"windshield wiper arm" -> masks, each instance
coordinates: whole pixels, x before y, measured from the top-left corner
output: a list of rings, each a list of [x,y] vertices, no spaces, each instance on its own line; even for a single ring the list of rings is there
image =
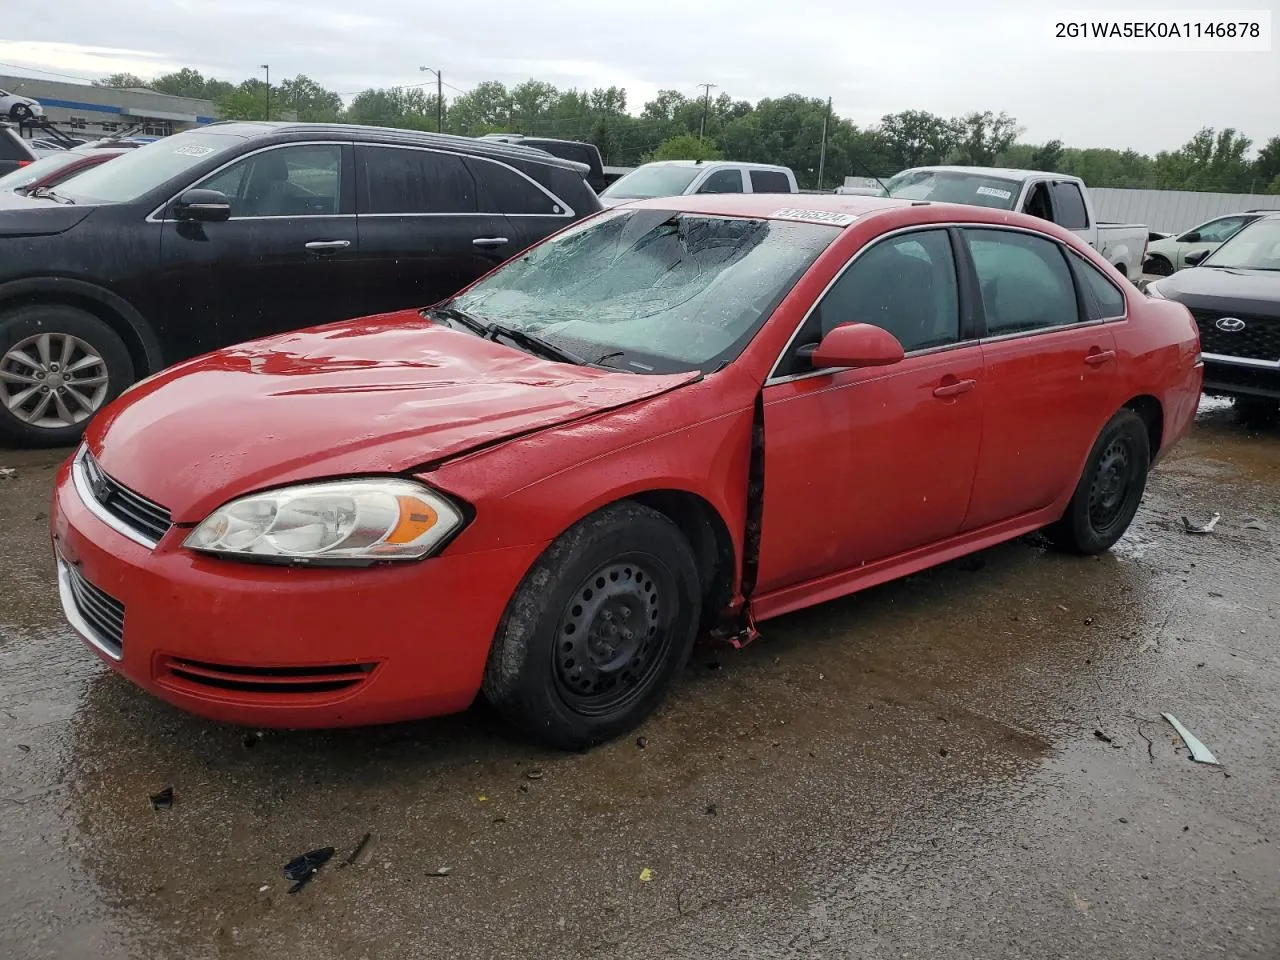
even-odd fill
[[[586,360],[542,338],[519,329],[508,327],[492,321],[487,324],[486,338],[494,340],[499,336],[504,337],[531,352],[541,355],[545,358],[582,366],[590,365]]]
[[[483,337],[488,337],[488,325],[478,318],[454,307],[439,307],[426,312],[439,314],[452,321],[457,321],[477,335]]]
[[[42,186],[30,192],[28,196],[35,198],[47,198],[62,204],[74,205],[74,201],[69,198],[60,195],[55,192],[51,186]]]

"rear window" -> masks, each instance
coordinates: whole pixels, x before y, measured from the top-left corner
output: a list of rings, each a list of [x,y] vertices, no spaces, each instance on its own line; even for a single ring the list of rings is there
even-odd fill
[[[18,190],[82,159],[79,155],[69,153],[64,150],[42,158],[0,178],[0,190]]]
[[[477,207],[479,212],[512,215],[532,215],[557,216],[566,214],[564,207],[528,178],[505,165],[474,157],[467,157],[464,163],[473,176],[477,192]]]
[[[77,203],[97,204],[124,203],[135,200],[190,170],[232,153],[246,142],[245,137],[221,133],[192,131],[165,138],[120,155],[117,159],[90,169],[74,178],[57,191],[60,195]]]
[[[749,176],[753,193],[792,193],[790,181],[786,174],[779,171],[755,170],[749,170]]]
[[[1018,181],[975,173],[931,170],[909,170],[894,176],[885,185],[889,196],[902,199],[967,204],[1009,210],[1014,209],[1022,184]]]

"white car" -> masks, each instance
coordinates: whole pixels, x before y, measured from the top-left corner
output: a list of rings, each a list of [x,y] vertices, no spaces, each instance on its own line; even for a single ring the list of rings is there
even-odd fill
[[[1195,265],[1246,226],[1265,215],[1263,211],[1251,211],[1215,218],[1177,236],[1170,236],[1148,244],[1144,273],[1156,276],[1167,276],[1185,267]]]
[[[0,89],[0,118],[9,118],[14,120],[21,121],[43,116],[44,110],[40,103],[34,99],[16,94]]]
[[[602,205],[607,208],[634,200],[705,193],[798,193],[798,188],[794,173],[787,167],[766,164],[724,161],[671,160],[650,162],[633,170],[601,191],[599,197]]]

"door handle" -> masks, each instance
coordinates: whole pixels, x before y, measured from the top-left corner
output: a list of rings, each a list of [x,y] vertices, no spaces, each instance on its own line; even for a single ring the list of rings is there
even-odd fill
[[[968,392],[976,387],[977,381],[972,379],[958,380],[952,379],[933,389],[933,396],[941,398],[951,398]]]
[[[1084,359],[1085,363],[1091,366],[1099,366],[1115,359],[1116,355],[1116,350],[1095,350],[1087,355]]]
[[[510,241],[505,237],[483,237],[472,240],[474,246],[483,248],[492,247],[497,247],[505,245]]]
[[[346,240],[322,240],[318,241],[312,241],[305,244],[306,251],[316,255],[320,255],[337,252],[350,246],[350,241]]]

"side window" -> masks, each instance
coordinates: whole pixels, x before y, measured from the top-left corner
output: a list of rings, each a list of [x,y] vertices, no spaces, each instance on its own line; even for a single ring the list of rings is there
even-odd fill
[[[1095,320],[1119,318],[1126,315],[1127,307],[1125,296],[1116,285],[1098,269],[1081,257],[1073,253],[1069,255],[1072,267],[1091,300],[1089,319]]]
[[[468,157],[464,161],[474,180],[476,188],[476,210],[483,213],[556,216],[565,214],[565,208],[527,178],[505,165],[474,157]]]
[[[814,308],[792,346],[792,353],[777,371],[781,376],[805,372],[812,368],[794,353],[799,347],[817,344],[832,328],[846,323],[857,322],[877,325],[896,336],[907,352],[952,344],[959,341],[959,308],[955,264],[947,230],[935,229],[901,235],[876,243],[857,257]]]
[[[1028,196],[1023,209],[1026,214],[1046,220],[1052,221],[1052,215],[1047,184],[1041,182],[1034,185]]]
[[[713,172],[696,192],[700,194],[713,193],[744,193],[741,170],[731,168],[727,168]]]
[[[757,193],[791,193],[790,182],[786,175],[778,171],[760,170],[749,170],[749,175],[752,192]]]
[[[1075,289],[1063,252],[1055,242],[1028,234],[1011,231],[965,228],[965,234],[980,286],[988,337],[1068,325],[1078,322],[1079,315]]]
[[[1243,217],[1226,217],[1210,223],[1200,230],[1200,241],[1218,243],[1224,242],[1240,229],[1244,221]]]
[[[1078,185],[1073,182],[1054,183],[1051,188],[1054,210],[1054,222],[1069,230],[1083,229],[1089,226],[1088,216],[1082,193]]]
[[[197,186],[222,191],[231,201],[231,216],[242,218],[284,216],[320,216],[338,214],[341,210],[341,146],[334,144],[280,147],[251,155],[204,180]]]
[[[463,158],[455,154],[429,150],[372,146],[358,147],[362,157],[364,194],[361,214],[390,214],[473,213],[477,211],[477,191],[475,181]]]

